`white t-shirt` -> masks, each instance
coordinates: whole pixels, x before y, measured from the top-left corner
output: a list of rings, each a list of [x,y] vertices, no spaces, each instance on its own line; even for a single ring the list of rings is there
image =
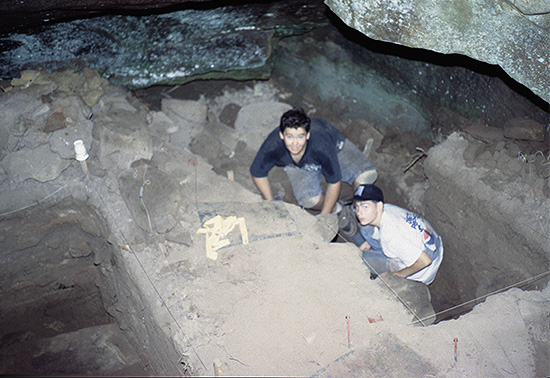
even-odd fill
[[[416,214],[391,204],[384,204],[380,225],[380,239],[383,252],[391,261],[389,263],[391,267],[391,271],[401,270],[414,264],[421,254],[421,252],[426,252],[432,260],[431,264],[423,269],[407,277],[409,279],[429,284],[434,280],[442,260],[443,254],[443,246],[440,238],[426,221]]]

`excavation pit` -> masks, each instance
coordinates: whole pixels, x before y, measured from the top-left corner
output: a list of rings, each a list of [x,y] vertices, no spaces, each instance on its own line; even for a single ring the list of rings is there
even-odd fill
[[[140,297],[139,289],[117,261],[119,257],[106,239],[105,228],[97,214],[89,205],[68,196],[57,203],[41,204],[4,217],[0,223],[0,238],[2,242],[2,292],[0,305],[2,311],[0,371],[8,374],[48,376],[52,375],[141,376],[153,375],[159,359],[167,358],[168,354],[153,356],[150,345],[156,342],[169,344],[168,338],[159,331]]]
[[[199,84],[155,89],[166,96],[157,109],[123,89],[109,85],[88,69],[83,72],[37,73],[37,83],[14,87],[0,96],[8,125],[2,165],[0,204],[5,281],[2,298],[3,334],[2,373],[61,374],[208,375],[342,375],[341,368],[354,373],[392,371],[397,376],[441,375],[456,367],[466,376],[501,376],[513,370],[519,376],[538,376],[548,371],[547,284],[549,238],[548,140],[527,142],[507,138],[475,120],[466,120],[443,108],[438,115],[465,122],[433,144],[417,134],[379,128],[359,118],[344,119],[307,93],[300,94],[312,115],[321,115],[342,128],[362,150],[371,154],[388,201],[423,214],[443,238],[446,253],[437,279],[430,287],[434,314],[466,302],[477,306],[463,316],[468,305],[438,318],[453,319],[426,327],[410,326],[416,318],[381,280],[372,281],[355,247],[348,243],[328,243],[333,236],[322,219],[294,205],[282,171],[271,172],[281,201],[263,201],[251,182],[248,167],[255,153],[253,146],[289,105],[277,81],[239,83],[237,89],[223,87],[210,98],[177,97],[178,92],[207,93]],[[205,222],[217,216],[243,218],[250,239],[248,244],[237,226],[221,238],[229,241],[212,260],[207,255]],[[83,140],[88,150],[87,171],[74,158],[74,140]],[[101,95],[92,106],[86,89],[99,82]],[[404,172],[417,147],[422,147],[427,155]],[[460,338],[458,359],[454,360],[452,339]],[[243,136],[240,112],[247,117]],[[87,85],[63,86],[72,80]],[[67,116],[59,122],[59,108]],[[510,285],[514,288],[489,296]],[[415,364],[400,364],[404,357]]]

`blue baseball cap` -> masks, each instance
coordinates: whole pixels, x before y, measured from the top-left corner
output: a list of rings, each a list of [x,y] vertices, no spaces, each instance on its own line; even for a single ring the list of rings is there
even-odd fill
[[[375,201],[379,201],[383,202],[384,200],[383,193],[381,189],[376,186],[372,184],[365,184],[357,187],[354,193],[354,198],[353,196],[352,201],[366,201],[370,200]]]

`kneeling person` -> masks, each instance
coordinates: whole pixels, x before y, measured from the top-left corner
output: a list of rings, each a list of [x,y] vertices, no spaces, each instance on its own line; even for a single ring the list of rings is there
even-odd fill
[[[358,245],[363,252],[363,260],[371,271],[371,277],[374,278],[378,275],[392,274],[429,285],[434,279],[440,266],[443,256],[443,246],[441,238],[433,229],[428,222],[416,214],[394,205],[384,203],[383,193],[376,185],[359,185],[355,191],[353,199],[356,215],[360,224],[359,230],[364,241]]]

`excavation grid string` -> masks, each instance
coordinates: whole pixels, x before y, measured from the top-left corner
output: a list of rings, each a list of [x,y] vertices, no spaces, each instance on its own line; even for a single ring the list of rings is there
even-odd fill
[[[188,344],[206,371],[207,370],[206,366],[200,357],[187,335],[183,330],[177,319],[168,306],[165,301],[163,297],[140,260],[138,256],[132,248],[126,237],[117,223],[115,223],[120,234],[124,240],[130,251],[135,258],[139,265],[142,270],[147,278],[148,282],[150,283],[161,302],[162,306],[164,306],[173,320],[179,330],[182,334],[186,340]],[[99,193],[95,193],[99,196],[98,197],[103,204],[103,208],[108,209],[109,213],[111,210],[107,207]],[[113,216],[111,212],[111,217]]]
[[[508,286],[476,298],[452,307],[434,314],[422,319],[417,319],[419,320],[408,324],[413,324],[427,320],[431,318],[458,308],[485,298],[489,296],[494,295],[514,287],[516,287],[532,281],[533,282],[544,277],[550,273],[550,270],[545,272],[537,275]]]
[[[0,214],[0,218],[1,217],[21,211],[39,204],[43,202],[54,195],[67,187],[75,182],[80,181],[86,176],[84,175],[80,176],[82,177],[77,178],[70,182],[62,186],[54,191],[43,198],[30,204],[17,209],[5,212]]]

